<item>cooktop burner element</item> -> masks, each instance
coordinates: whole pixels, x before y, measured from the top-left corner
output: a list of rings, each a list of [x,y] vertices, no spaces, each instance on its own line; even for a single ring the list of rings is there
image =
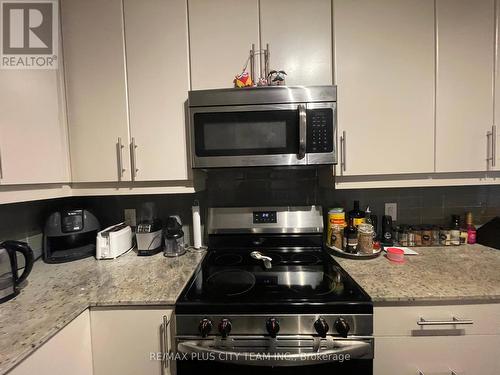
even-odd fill
[[[224,254],[219,256],[215,259],[215,263],[218,265],[223,266],[233,266],[239,264],[243,261],[243,257],[239,254],[233,253],[227,253],[229,254]]]
[[[235,269],[231,270],[222,270],[212,274],[206,280],[206,286],[209,293],[219,295],[228,296],[228,297],[240,295],[246,293],[254,287],[256,280],[255,276],[251,273],[243,270]]]

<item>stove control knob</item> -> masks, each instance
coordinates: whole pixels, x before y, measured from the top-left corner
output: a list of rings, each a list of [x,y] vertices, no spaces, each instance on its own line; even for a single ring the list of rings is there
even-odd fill
[[[206,318],[204,319],[202,319],[199,324],[199,331],[203,338],[207,337],[211,330],[213,325],[211,320]]]
[[[342,337],[347,338],[350,328],[349,324],[347,322],[344,318],[340,317],[334,322],[334,325],[336,330]]]
[[[222,319],[219,324],[218,329],[222,337],[223,338],[227,338],[231,330],[232,326],[232,325],[229,319]]]
[[[325,338],[327,333],[329,329],[329,327],[325,319],[324,318],[320,318],[316,320],[314,324],[314,327],[316,331],[319,335],[320,337]]]
[[[276,338],[276,336],[280,329],[279,321],[275,318],[269,318],[266,323],[266,328],[269,334],[272,338]]]

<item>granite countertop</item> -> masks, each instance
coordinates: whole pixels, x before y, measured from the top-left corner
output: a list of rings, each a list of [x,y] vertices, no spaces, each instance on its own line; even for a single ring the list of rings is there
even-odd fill
[[[366,260],[355,260],[333,257],[342,266],[371,297],[375,305],[410,302],[415,303],[449,303],[500,302],[500,251],[480,245],[462,245],[454,247],[424,247],[414,248],[420,255],[407,255],[405,263],[400,264],[389,261],[382,253],[378,258]]]
[[[0,305],[0,374],[4,374],[49,339],[82,312],[90,306],[123,305],[173,305],[205,254],[188,253],[178,258],[167,258],[159,254],[149,257],[138,257],[133,251],[115,260],[97,260],[90,258],[63,264],[46,264],[41,261],[36,262],[25,286],[17,297]]]

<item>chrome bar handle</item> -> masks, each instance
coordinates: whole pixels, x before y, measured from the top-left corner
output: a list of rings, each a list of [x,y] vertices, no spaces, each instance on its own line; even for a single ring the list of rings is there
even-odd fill
[[[341,151],[341,171],[344,172],[346,171],[346,131],[343,131],[342,134],[340,141]]]
[[[266,49],[264,52],[264,77],[267,81],[270,71],[269,65],[270,63],[270,50],[269,43],[266,44]]]
[[[123,146],[121,137],[118,137],[117,147],[118,161],[118,165],[119,171],[118,176],[120,181],[122,179],[123,175],[126,170],[123,166],[123,150],[124,146]]]
[[[426,326],[447,325],[471,325],[475,323],[471,320],[467,319],[459,319],[455,317],[451,318],[453,319],[448,321],[434,320],[426,320],[421,317],[420,318],[417,322],[418,325],[422,326]]]
[[[307,139],[307,119],[306,108],[304,104],[299,104],[298,106],[299,118],[299,142],[298,159],[300,160],[304,158],[306,153],[307,142],[306,137]]]
[[[136,152],[137,146],[135,143],[135,137],[132,137],[130,146],[131,158],[131,164],[132,176],[132,180],[136,180],[135,179],[139,170],[137,167],[136,160]]]
[[[163,373],[166,374],[165,368],[166,369],[168,369],[169,365],[168,355],[170,350],[168,340],[168,327],[170,322],[167,316],[165,315],[164,314],[161,328],[162,334],[161,343],[162,367]]]
[[[492,135],[492,163],[491,161],[492,167],[496,167],[496,162],[497,154],[496,156],[497,142],[497,132],[496,125],[493,125],[492,128],[491,137]]]
[[[453,370],[449,370],[451,371],[450,375],[458,375],[458,373]],[[425,373],[423,371],[419,370],[418,371],[418,375],[425,375]]]
[[[252,81],[253,84],[256,84],[255,79],[255,44],[253,44],[251,45],[251,49],[249,52],[250,73],[250,77]]]

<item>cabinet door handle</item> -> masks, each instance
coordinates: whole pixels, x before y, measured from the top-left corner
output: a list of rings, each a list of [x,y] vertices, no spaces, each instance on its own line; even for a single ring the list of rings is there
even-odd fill
[[[497,132],[496,125],[493,125],[491,135],[492,133],[492,167],[494,167],[496,166],[496,162],[497,154],[496,156],[497,144]]]
[[[471,325],[475,323],[471,320],[467,319],[459,319],[455,317],[451,318],[453,319],[448,321],[436,320],[426,320],[421,317],[420,318],[417,322],[418,325],[423,326],[447,325]]]
[[[1,153],[1,149],[0,151],[0,179],[3,179],[4,178],[3,171],[2,160]]]
[[[344,172],[346,171],[346,131],[343,131],[340,139],[341,157],[341,171]]]
[[[132,179],[135,180],[135,179],[139,170],[136,165],[136,152],[137,146],[135,143],[135,139],[133,136],[130,145],[131,159]]]
[[[458,375],[458,373],[453,370],[452,369],[450,375]],[[425,375],[425,373],[423,371],[419,370],[418,371],[418,375]]]
[[[168,355],[170,351],[168,336],[168,329],[170,322],[170,321],[166,315],[164,315],[161,327],[161,332],[162,334],[161,341],[162,367],[163,373],[166,374],[165,368],[167,370],[169,366],[169,362]]]
[[[118,179],[121,180],[123,176],[123,175],[126,170],[123,166],[123,150],[124,146],[123,146],[121,137],[118,137],[117,147],[118,163],[119,172],[118,175]]]

